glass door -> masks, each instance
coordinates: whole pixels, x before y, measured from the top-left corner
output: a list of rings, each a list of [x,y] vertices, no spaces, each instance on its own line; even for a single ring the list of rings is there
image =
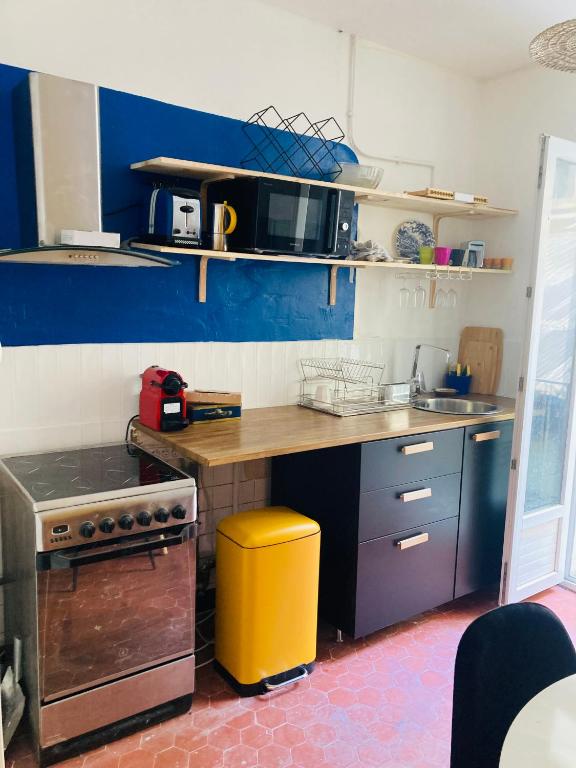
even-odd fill
[[[522,371],[523,385],[518,397],[505,539],[501,601],[506,603],[523,599],[562,581],[565,577],[566,555],[572,502],[576,440],[574,415],[575,395],[576,317],[576,143],[551,137],[544,137],[540,209],[532,277],[532,294]]]

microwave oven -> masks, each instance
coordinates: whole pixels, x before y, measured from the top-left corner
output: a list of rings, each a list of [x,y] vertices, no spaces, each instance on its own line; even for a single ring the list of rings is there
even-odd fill
[[[354,208],[354,192],[305,182],[258,177],[227,180],[210,182],[207,186],[208,214],[212,215],[213,203],[226,203],[234,208],[237,214],[237,224],[235,229],[228,237],[227,245],[229,251],[245,251],[257,253],[271,253],[331,258],[346,258],[349,254]]]

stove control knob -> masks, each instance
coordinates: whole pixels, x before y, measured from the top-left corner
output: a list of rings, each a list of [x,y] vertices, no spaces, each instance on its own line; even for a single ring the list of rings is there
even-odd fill
[[[169,514],[168,510],[164,508],[161,508],[155,511],[154,516],[155,520],[160,523],[166,523],[169,519]]]
[[[123,530],[131,530],[134,524],[134,519],[132,515],[128,514],[123,514],[119,519],[118,523],[119,527]]]
[[[172,515],[175,519],[179,519],[180,520],[185,518],[187,513],[185,507],[181,505],[176,505],[172,510]]]
[[[152,520],[152,516],[149,512],[145,511],[140,511],[137,516],[137,521],[139,525],[147,527],[151,524]]]
[[[91,538],[95,534],[96,530],[96,526],[92,522],[88,521],[83,523],[80,527],[80,535],[85,538]]]
[[[112,533],[115,527],[115,522],[113,518],[107,517],[102,519],[99,525],[100,530],[104,533]]]

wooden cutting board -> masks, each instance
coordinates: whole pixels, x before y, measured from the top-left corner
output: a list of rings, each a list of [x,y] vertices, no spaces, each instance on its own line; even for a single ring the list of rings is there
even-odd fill
[[[459,347],[458,360],[463,366],[470,365],[472,377],[470,392],[478,394],[496,394],[501,374],[503,351],[503,332],[501,328],[478,327],[467,327],[462,330]]]

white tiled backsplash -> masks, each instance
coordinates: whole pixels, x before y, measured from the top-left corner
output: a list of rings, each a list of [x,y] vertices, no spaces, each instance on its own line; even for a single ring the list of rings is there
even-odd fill
[[[299,378],[298,360],[304,357],[342,355],[381,361],[384,355],[383,342],[319,341],[286,343],[202,343],[75,345],[5,348],[0,369],[0,454],[55,450],[123,440],[128,419],[138,412],[139,374],[149,365],[158,364],[179,371],[191,387],[242,391],[244,408],[296,403]],[[214,554],[216,526],[223,517],[236,512],[269,504],[270,486],[270,462],[259,460],[209,469],[199,467],[199,555],[204,558]],[[164,458],[165,449],[158,445],[157,454]]]
[[[385,379],[392,381],[408,377],[414,340],[364,339],[351,341],[336,340],[268,343],[197,343],[74,345],[5,348],[0,366],[0,454],[55,450],[123,440],[128,419],[138,412],[139,375],[148,365],[157,364],[179,371],[191,387],[242,391],[244,409],[296,403],[299,390],[299,359],[309,357],[345,356],[387,364]],[[269,504],[270,462],[260,460],[209,469],[199,468],[200,555],[206,557],[213,553],[216,526],[221,518],[231,513]],[[431,339],[433,343],[454,347],[458,339]]]
[[[380,361],[386,359],[389,344],[379,340],[353,341],[328,341],[299,342],[66,345],[4,348],[0,371],[0,455],[33,451],[43,451],[123,440],[127,420],[138,412],[139,374],[150,365],[157,364],[181,372],[190,387],[242,391],[244,408],[263,407],[293,403],[297,400],[299,375],[298,360],[304,357],[341,355]]]

